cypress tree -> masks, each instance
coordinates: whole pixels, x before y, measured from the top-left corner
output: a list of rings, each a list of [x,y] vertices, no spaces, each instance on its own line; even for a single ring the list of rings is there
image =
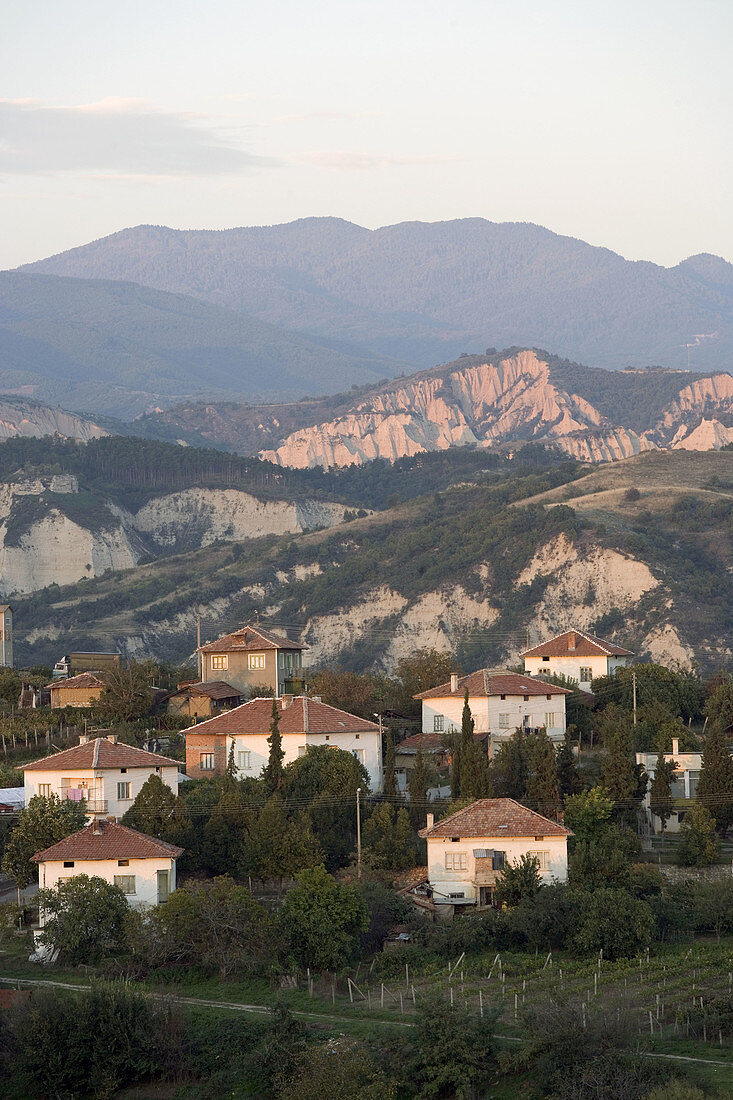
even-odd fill
[[[397,789],[395,771],[395,747],[391,733],[388,729],[384,734],[384,795],[387,800],[394,801],[397,797]]]
[[[263,770],[263,777],[271,793],[281,789],[283,781],[283,765],[284,751],[282,747],[282,739],[279,727],[279,714],[276,701],[273,697],[271,716],[270,735],[267,739],[269,750],[268,763]]]
[[[473,786],[475,760],[473,751],[474,747],[474,733],[475,723],[470,709],[468,689],[466,688],[462,713],[459,756],[458,764],[454,763],[454,770],[458,771],[457,782],[457,795],[462,798],[471,797],[470,790]]]
[[[674,761],[664,761],[664,746],[661,745],[657,758],[654,777],[651,784],[650,793],[650,808],[653,814],[660,818],[662,825],[662,835],[668,819],[674,811],[674,801],[671,790],[671,781],[674,771]]]
[[[226,778],[229,783],[233,783],[237,777],[237,770],[235,762],[235,742],[232,740],[229,751],[226,772]]]
[[[557,755],[557,774],[558,792],[561,800],[567,796],[578,794],[582,790],[583,784],[577,768],[571,742],[568,731],[566,730],[564,741]]]
[[[420,827],[424,824],[427,804],[428,772],[423,753],[419,747],[415,759],[415,765],[409,775],[410,817],[414,827]]]
[[[697,791],[697,800],[704,805],[715,820],[717,832],[724,837],[733,820],[733,766],[724,725],[722,721],[715,721],[708,732],[703,752],[701,773]]]
[[[527,785],[527,801],[531,807],[544,816],[556,818],[559,805],[559,795],[557,773],[557,761],[554,747],[546,733],[542,732],[532,738],[530,749],[530,770]]]
[[[614,815],[617,819],[622,818],[630,821],[635,814],[636,807],[634,801],[639,785],[639,778],[636,773],[630,732],[624,725],[618,725],[608,732],[602,767],[603,784],[615,805]]]

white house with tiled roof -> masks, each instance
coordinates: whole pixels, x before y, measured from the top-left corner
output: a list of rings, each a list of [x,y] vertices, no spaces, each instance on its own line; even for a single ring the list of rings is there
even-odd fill
[[[499,669],[481,669],[465,677],[451,676],[450,681],[416,695],[422,702],[422,733],[440,732],[460,729],[465,695],[467,690],[476,734],[489,734],[489,754],[493,745],[509,739],[517,728],[530,729],[544,728],[551,739],[561,741],[564,737],[566,724],[565,711],[565,698],[570,692],[566,689],[528,676]]]
[[[82,874],[92,877],[98,877],[121,888],[131,907],[141,908],[162,903],[176,888],[176,861],[184,849],[115,823],[96,819],[84,828],[33,856],[32,860],[39,865],[39,888],[54,888],[62,881]],[[39,920],[43,925],[43,913]]]
[[[292,697],[287,695],[275,701],[279,717],[279,726],[286,765],[305,753],[308,746],[325,746],[351,752],[364,766],[369,774],[371,791],[375,792],[382,787],[382,751],[380,730],[377,724],[305,696]],[[234,751],[234,760],[240,777],[258,777],[269,758],[268,738],[270,734],[273,699],[258,698],[190,728],[186,733],[186,769],[189,777],[198,778],[224,774],[232,747]]]
[[[302,653],[305,647],[283,635],[279,635],[258,626],[246,626],[198,648],[202,682],[225,681],[246,695],[252,694],[252,688],[265,687],[272,689],[276,696],[286,693],[294,694],[304,689]]]
[[[61,798],[76,801],[85,800],[89,816],[122,816],[131,806],[144,783],[151,775],[156,774],[177,794],[179,777],[179,765],[175,760],[119,742],[114,734],[108,737],[92,739],[82,736],[78,745],[22,766],[24,774],[25,804],[36,795],[50,796],[54,794]]]
[[[555,636],[547,641],[520,654],[524,661],[525,672],[531,675],[559,675],[578,681],[581,690],[590,692],[592,679],[602,676],[611,675],[620,667],[626,667],[633,655],[631,651],[578,630],[569,630]]]
[[[508,798],[478,800],[471,805],[435,823],[432,814],[428,814],[426,827],[419,834],[427,840],[429,885],[435,906],[489,905],[497,879],[507,863],[514,863],[529,853],[537,859],[543,883],[566,881],[568,872],[567,841],[572,831]]]

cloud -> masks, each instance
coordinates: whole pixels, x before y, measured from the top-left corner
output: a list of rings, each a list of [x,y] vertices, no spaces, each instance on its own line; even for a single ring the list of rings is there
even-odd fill
[[[395,167],[457,162],[461,158],[445,155],[427,155],[411,157],[393,157],[384,155],[335,150],[323,150],[304,154],[297,158],[299,162],[323,168],[341,170],[368,170]]]
[[[254,168],[275,165],[276,161],[253,154],[204,123],[200,116],[160,111],[145,101],[137,99],[109,98],[94,103],[72,106],[52,106],[32,100],[0,100],[0,172],[20,174],[92,173],[102,175],[147,176],[212,175],[241,172]]]

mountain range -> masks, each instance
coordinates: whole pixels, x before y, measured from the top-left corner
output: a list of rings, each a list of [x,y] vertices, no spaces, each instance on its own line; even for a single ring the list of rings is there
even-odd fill
[[[24,272],[88,279],[131,282],[163,292],[192,297],[337,347],[353,356],[385,359],[393,364],[387,375],[451,360],[464,351],[490,346],[545,346],[561,356],[610,369],[656,365],[683,367],[690,363],[697,370],[728,369],[733,354],[733,266],[719,257],[701,253],[668,269],[646,261],[629,261],[609,250],[526,223],[494,223],[476,218],[434,223],[408,222],[371,230],[334,218],[312,218],[281,225],[212,231],[176,230],[160,226],[137,226],[23,267]],[[254,394],[243,388],[239,394],[251,400]]]

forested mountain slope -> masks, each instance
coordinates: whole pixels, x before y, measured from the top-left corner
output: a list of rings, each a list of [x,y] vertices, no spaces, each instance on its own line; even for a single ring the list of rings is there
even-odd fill
[[[120,648],[131,654],[184,659],[192,652],[197,614],[201,614],[205,638],[212,638],[254,616],[308,643],[310,663],[342,664],[352,668],[391,667],[400,656],[423,645],[455,651],[464,669],[512,660],[525,643],[573,625],[616,639],[636,652],[662,660],[697,661],[707,672],[729,661],[733,608],[733,452],[722,452],[647,454],[602,468],[606,479],[619,475],[618,489],[579,479],[577,467],[537,466],[535,473],[508,460],[457,485],[445,455],[419,457],[389,469],[408,483],[423,462],[444,473],[443,489],[329,530],[227,545],[221,543],[63,589],[52,589],[15,600],[19,661],[49,660],[62,636],[71,648]],[[348,473],[361,478],[373,468]],[[654,487],[644,488],[647,469]],[[551,503],[537,494],[553,492]]]
[[[549,347],[561,355],[613,369],[654,364],[681,367],[687,364],[687,345],[691,343],[694,369],[728,369],[733,351],[733,267],[717,256],[694,256],[669,269],[647,262],[631,262],[612,252],[528,223],[494,223],[477,218],[434,223],[406,222],[372,231],[335,218],[310,218],[283,225],[213,231],[180,231],[158,226],[138,226],[27,266],[23,270],[85,278],[127,280],[168,292],[190,295],[292,330],[339,341],[422,368],[446,360],[469,348],[513,345]]]
[[[234,397],[250,401],[298,398],[302,395],[330,392],[367,380],[375,381],[393,373],[398,367],[369,352],[350,353],[277,328],[258,319],[186,295],[165,293],[132,283],[68,278],[48,275],[0,272],[0,390],[19,391],[52,403],[59,402],[70,408],[125,418],[198,395],[206,399]]]

